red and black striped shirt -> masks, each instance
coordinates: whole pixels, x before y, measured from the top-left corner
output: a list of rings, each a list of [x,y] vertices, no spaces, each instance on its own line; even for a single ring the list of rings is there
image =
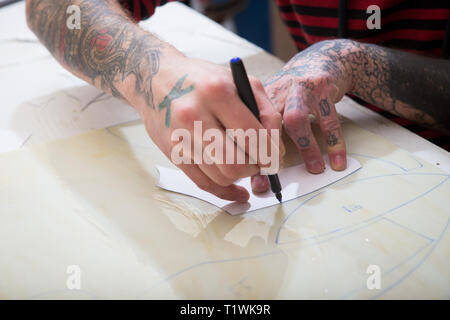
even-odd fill
[[[418,54],[437,57],[448,57],[450,52],[450,0],[288,0],[275,0],[280,9],[281,15],[298,49],[302,50],[310,45],[323,40],[337,38],[347,38],[362,42],[377,44]],[[395,116],[359,100],[359,102],[438,145],[450,152],[450,136],[424,128],[410,121]],[[152,15],[156,6],[161,5],[172,0],[121,0],[124,6],[132,12],[134,19],[138,21]],[[381,14],[380,29],[368,29],[367,20],[373,13],[367,12],[368,6],[378,5]]]
[[[442,55],[450,11],[450,0],[444,0],[337,0],[276,0],[281,12],[281,15],[297,45],[300,50],[319,41],[332,38],[348,38],[361,42],[378,44],[384,46],[410,51],[415,53],[438,57]],[[368,14],[366,9],[373,5],[379,6],[381,14],[380,29],[368,29],[366,20],[373,14],[371,10]]]
[[[138,21],[145,19],[151,16],[154,12],[156,7],[176,0],[121,0],[119,1],[123,6],[123,7],[130,11],[134,19]],[[182,0],[181,0],[181,2],[187,2]]]

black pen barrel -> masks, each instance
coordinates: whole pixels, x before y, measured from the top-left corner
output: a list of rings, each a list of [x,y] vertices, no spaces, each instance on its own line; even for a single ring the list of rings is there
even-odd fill
[[[246,72],[245,67],[241,59],[237,58],[233,58],[230,63],[233,79],[237,88],[238,93],[241,99],[244,103],[250,110],[256,118],[260,121],[259,113],[259,109],[256,102],[249,80]]]
[[[282,188],[277,174],[273,175],[268,175],[268,177],[270,184],[272,192],[276,194],[281,192]]]
[[[231,72],[239,95],[241,99],[244,103],[250,110],[256,118],[260,121],[259,110],[251,87],[245,68],[244,64],[240,58],[233,58],[230,62]],[[281,192],[282,188],[277,174],[273,175],[268,175],[269,180],[272,192],[276,195],[277,199],[281,202],[282,197]]]

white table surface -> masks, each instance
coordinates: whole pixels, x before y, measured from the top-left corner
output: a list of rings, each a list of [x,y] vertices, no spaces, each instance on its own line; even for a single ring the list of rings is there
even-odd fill
[[[448,175],[416,158],[422,158],[442,168],[449,163],[448,153],[346,98],[337,107],[341,114],[354,121],[344,121],[344,134],[349,147],[364,167],[347,179],[311,194],[243,216],[232,216],[201,200],[165,191],[156,187],[157,173],[154,165],[171,165],[147,136],[141,123],[114,125],[139,119],[132,108],[109,97],[66,72],[37,41],[25,24],[24,3],[0,10],[0,146],[2,151],[26,147],[19,152],[0,154],[0,273],[0,296],[8,298],[234,298],[290,299],[295,298],[372,298],[391,299],[414,298],[448,298],[450,274],[448,270],[450,246],[448,195]],[[143,27],[150,29],[189,55],[224,64],[233,56],[242,56],[249,72],[263,79],[281,67],[283,63],[184,6],[174,3],[159,9],[153,18],[143,23]],[[378,265],[382,271],[382,287],[379,292],[366,289],[368,264]],[[82,290],[67,290],[67,266],[74,264],[82,268]],[[108,128],[29,148],[28,146],[102,127]],[[367,130],[383,136],[414,155],[399,149]]]

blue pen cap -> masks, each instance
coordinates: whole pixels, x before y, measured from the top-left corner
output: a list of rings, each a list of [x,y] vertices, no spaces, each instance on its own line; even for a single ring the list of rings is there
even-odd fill
[[[235,58],[232,58],[230,62],[232,63],[236,63],[242,60],[238,57],[233,57]]]

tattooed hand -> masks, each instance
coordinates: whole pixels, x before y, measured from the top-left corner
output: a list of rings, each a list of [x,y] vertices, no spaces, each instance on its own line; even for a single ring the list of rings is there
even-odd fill
[[[266,82],[265,87],[272,102],[283,115],[284,127],[299,149],[309,171],[313,173],[323,172],[323,161],[316,141],[311,131],[309,114],[314,115],[320,126],[326,145],[332,168],[336,170],[342,170],[346,168],[345,145],[342,136],[342,131],[336,113],[334,104],[349,92],[389,112],[432,128],[450,132],[450,92],[450,60],[425,57],[371,44],[366,44],[344,39],[321,41],[298,54],[287,63],[285,67]]]
[[[334,50],[332,42],[312,46],[298,54],[287,63],[285,67],[267,81],[265,85],[266,91],[278,111],[283,114],[284,126],[288,134],[297,146],[308,169],[311,173],[321,173],[324,169],[324,162],[317,142],[311,130],[310,114],[312,114],[320,125],[323,137],[325,141],[332,168],[336,170],[344,170],[346,166],[346,149],[339,120],[336,112],[335,105],[352,86],[352,78],[340,61],[345,56],[346,52],[340,52],[339,56]]]
[[[225,143],[227,139],[226,130],[231,129],[277,129],[281,129],[281,116],[270,102],[260,81],[250,77],[250,81],[259,107],[262,124],[256,119],[239,98],[230,70],[226,68],[204,61],[182,57],[171,61],[176,67],[171,73],[166,75],[165,80],[170,86],[161,86],[155,89],[155,96],[156,108],[145,108],[141,109],[148,133],[156,144],[166,155],[170,159],[174,147],[179,141],[172,141],[172,133],[178,129],[183,129],[188,131],[194,145],[194,150],[190,156],[192,164],[175,164],[181,169],[202,189],[214,194],[220,198],[244,202],[248,200],[249,194],[247,190],[233,183],[238,179],[255,175],[260,172],[261,164],[238,163],[228,164],[215,163],[211,164],[195,162],[196,157],[195,144],[199,153],[205,155],[205,149],[210,142],[197,140],[195,132],[195,121],[201,121],[203,135],[206,129],[214,129],[220,134],[223,145],[223,154],[227,155],[230,151]],[[248,161],[250,144],[234,138],[232,154],[236,155],[235,160],[241,153]],[[280,162],[285,148],[281,145],[282,151],[273,150],[277,155]],[[269,187],[266,183],[264,192]],[[276,141],[276,145],[280,145],[280,141]],[[271,165],[267,163],[264,167]]]

